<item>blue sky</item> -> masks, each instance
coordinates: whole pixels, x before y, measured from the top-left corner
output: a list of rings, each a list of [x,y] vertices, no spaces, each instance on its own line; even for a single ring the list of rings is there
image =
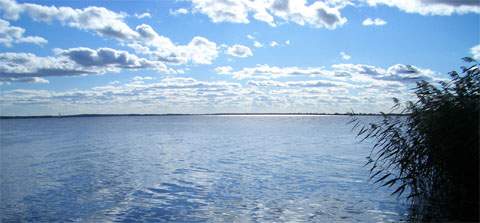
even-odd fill
[[[406,100],[412,99],[411,89],[418,80],[438,81],[447,78],[446,73],[462,65],[460,58],[470,56],[480,60],[479,22],[480,1],[472,0],[453,1],[441,0],[334,0],[312,1],[262,0],[229,1],[196,0],[186,1],[26,1],[0,0],[0,81],[2,90],[1,115],[26,115],[100,113],[204,113],[227,112],[345,112],[349,111],[368,112],[388,111],[393,96]]]

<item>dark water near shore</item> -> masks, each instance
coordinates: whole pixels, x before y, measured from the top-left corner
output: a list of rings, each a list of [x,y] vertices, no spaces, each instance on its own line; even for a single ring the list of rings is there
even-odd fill
[[[363,222],[396,221],[403,218],[407,208],[403,200],[390,195],[390,191],[368,182],[368,168],[362,166],[370,150],[368,144],[356,144],[354,135],[346,124],[350,117],[342,116],[156,116],[150,117],[97,117],[0,120],[1,134],[0,155],[1,161],[0,178],[1,200],[0,204],[1,222],[31,221],[128,222],[132,221],[175,222],[330,222]]]

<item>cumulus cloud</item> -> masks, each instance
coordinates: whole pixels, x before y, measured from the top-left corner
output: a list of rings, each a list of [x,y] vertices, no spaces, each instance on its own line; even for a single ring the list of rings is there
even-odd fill
[[[371,19],[372,18],[368,18],[366,19],[362,22],[363,27],[364,26],[382,26],[387,24],[388,23],[384,20],[379,18]]]
[[[49,81],[43,78],[37,77],[1,77],[0,75],[0,85],[4,84],[5,83],[17,82],[18,83],[40,83],[44,84],[49,83]]]
[[[25,29],[20,27],[15,26],[11,26],[9,22],[4,20],[0,19],[0,44],[1,44],[7,47],[11,47],[13,44],[22,43],[29,43],[39,45],[43,45],[49,42],[45,39],[41,37],[37,36],[24,36],[25,32]]]
[[[270,66],[265,64],[263,65],[258,65],[254,67],[247,67],[237,71],[233,71],[231,68],[227,69],[223,69],[215,70],[219,73],[218,71],[223,71],[222,74],[227,74],[231,75],[236,79],[270,79],[291,76],[299,75],[306,76],[312,76],[326,74],[324,69],[320,68],[310,68],[288,67],[282,67]]]
[[[139,35],[137,39],[128,44],[133,49],[138,53],[151,57],[151,58],[165,63],[178,64],[194,63],[195,64],[211,64],[218,56],[218,48],[216,43],[204,37],[198,36],[193,37],[189,43],[185,45],[180,45],[173,43],[169,38],[159,34],[150,26],[146,24],[141,24],[135,28]]]
[[[16,20],[18,19],[20,14],[23,10],[22,6],[16,3],[15,0],[0,0],[0,12],[3,18],[11,20]]]
[[[421,80],[432,81],[440,80],[435,72],[429,69],[424,69],[416,67],[411,65],[397,64],[391,66],[385,69],[380,67],[362,64],[336,64],[332,66],[332,70],[337,76],[341,74],[345,74],[353,77],[357,76],[357,78],[366,77],[376,79],[376,80],[393,81],[405,83],[414,83]]]
[[[351,56],[348,54],[344,52],[340,52],[340,55],[343,60],[347,60],[351,59]]]
[[[107,36],[123,40],[134,39],[138,34],[130,28],[124,21],[125,15],[111,11],[102,7],[89,7],[82,9],[76,9],[69,7],[46,6],[30,3],[18,3],[13,0],[0,0],[0,12],[5,19],[11,19],[15,20],[19,18],[21,14],[26,14],[34,20],[40,22],[51,22],[55,21],[59,22],[63,25],[84,30],[92,31],[102,36]]]
[[[218,49],[216,43],[200,36],[196,36],[186,45],[176,45],[168,38],[160,35],[150,26],[146,24],[141,24],[134,29],[139,33],[140,37],[138,40],[128,45],[138,53],[149,56],[159,61],[175,64],[184,64],[190,62],[200,64],[210,64],[218,57]]]
[[[169,12],[170,14],[175,16],[188,14],[189,12],[189,10],[185,8],[179,8],[174,10],[170,9]]]
[[[203,108],[211,108],[222,104],[226,106],[231,107],[235,105],[241,95],[246,95],[247,90],[240,89],[241,85],[236,83],[220,81],[201,81],[191,78],[170,78],[161,79],[161,81],[145,83],[140,81],[121,84],[118,83],[94,87],[90,89],[61,91],[16,89],[6,92],[0,99],[1,104],[7,106],[17,106],[48,105],[49,108],[58,109],[58,106],[67,105],[68,108],[74,108],[75,113],[84,112],[83,108],[92,109],[97,107],[102,107],[100,111],[111,112],[115,112],[116,106],[123,107],[122,111],[130,110],[132,105],[137,105],[141,107],[152,106],[158,106],[162,109],[155,108],[156,112],[163,111],[168,106],[172,106],[175,108],[181,108],[184,113],[186,110],[184,106],[192,106],[192,109],[196,112]],[[114,110],[104,110],[107,108],[114,108]]]
[[[98,73],[92,70],[88,70],[78,66],[72,61],[51,57],[39,57],[30,53],[0,53],[0,78],[5,79],[7,78],[13,80],[25,78],[55,76],[68,76]]]
[[[206,38],[198,36],[193,38],[191,42],[185,47],[179,47],[184,49],[185,54],[189,56],[189,59],[193,61],[194,63],[203,64],[211,64],[214,59],[218,56],[218,53],[216,43],[212,42],[207,39]]]
[[[248,14],[250,10],[243,1],[225,0],[227,1],[202,0],[192,0],[193,7],[194,12],[199,12],[206,15],[215,23],[221,22],[244,23],[249,23]]]
[[[480,61],[480,44],[479,44],[475,46],[470,49],[470,52],[472,56],[472,58],[478,61]]]
[[[439,80],[439,79],[435,77],[435,73],[431,70],[427,69],[422,69],[411,65],[398,64],[391,66],[390,66],[384,74],[377,78],[385,80],[390,80],[404,82],[409,82],[414,83],[421,80],[432,81]]]
[[[210,64],[218,57],[218,48],[215,42],[213,42],[201,36],[195,36],[187,45],[178,45],[173,43],[169,38],[159,35],[153,28],[145,24],[135,27],[141,37],[138,41],[127,45],[134,49],[137,53],[145,55],[155,60],[171,64],[185,64],[189,62],[199,64]]]
[[[151,14],[147,12],[146,12],[139,14],[135,13],[134,16],[139,19],[147,18],[151,18]]]
[[[402,85],[377,84],[375,88],[368,85],[362,85],[363,88],[343,81],[319,80],[291,81],[253,80],[249,81],[243,85],[235,82],[217,81],[202,81],[191,78],[169,77],[156,82],[150,81],[146,83],[139,78],[135,81],[122,84],[116,83],[94,87],[90,89],[61,91],[16,89],[4,92],[0,100],[4,107],[4,114],[10,114],[6,111],[15,111],[19,116],[17,106],[25,107],[29,106],[37,112],[41,105],[46,105],[51,113],[56,114],[59,107],[71,109],[76,113],[88,111],[103,112],[118,112],[119,107],[124,113],[156,113],[183,112],[187,113],[216,112],[259,112],[278,111],[292,112],[289,107],[298,112],[301,107],[303,112],[320,111],[334,111],[339,112],[338,108],[356,108],[366,107],[368,111],[392,106],[384,103],[390,100],[391,92],[405,90]],[[70,111],[62,109],[66,114]],[[150,110],[142,110],[147,107]],[[328,110],[318,110],[319,108]]]
[[[251,56],[253,56],[253,54],[250,48],[246,46],[237,44],[227,48],[226,52],[227,54],[235,57],[239,57],[243,58]]]
[[[314,88],[335,87],[345,87],[350,85],[344,82],[338,82],[326,80],[318,80],[296,81],[288,81],[284,82],[269,80],[265,80],[257,81],[254,80],[246,82],[248,83],[246,84],[251,85],[259,87],[289,87],[310,88]]]
[[[91,49],[89,48],[73,48],[65,50],[55,49],[56,54],[55,57],[40,57],[30,53],[0,53],[0,80],[4,82],[12,82],[16,81],[25,82],[45,82],[43,77],[58,76],[73,76],[95,74],[102,74],[108,72],[116,72],[121,69],[154,69],[161,72],[168,73],[175,72],[167,68],[163,63],[148,60],[129,53],[125,51],[121,51],[108,48]]]
[[[340,9],[346,5],[342,5],[337,6],[333,7],[324,2],[317,1],[308,6],[305,1],[298,1],[280,0],[276,0],[271,6],[273,14],[287,21],[293,22],[302,26],[306,24],[310,25],[317,28],[321,28],[334,29],[338,26],[341,26],[347,22],[347,19],[341,16]]]
[[[220,74],[225,74],[230,75],[235,79],[265,79],[263,80],[297,76],[310,77],[317,77],[340,80],[347,80],[361,82],[394,81],[408,84],[423,80],[431,81],[440,80],[432,70],[424,69],[409,65],[398,64],[385,68],[362,64],[333,64],[330,70],[322,67],[284,67],[270,66],[265,64],[252,67],[246,67],[236,71],[229,67],[218,67],[215,71]]]
[[[149,68],[153,68],[160,67],[165,70],[165,66],[160,63],[151,61],[148,60],[129,53],[126,51],[122,51],[109,48],[100,48],[96,50],[84,47],[77,48],[72,48],[65,50],[56,49],[58,55],[66,57],[77,64],[86,67],[106,67],[127,68],[134,69]]]
[[[147,76],[134,77],[132,81],[122,84],[117,82],[84,90],[52,91],[48,90],[30,90],[18,89],[3,92],[0,101],[4,107],[4,111],[14,111],[18,115],[18,107],[32,106],[30,110],[38,111],[38,105],[47,105],[55,115],[59,106],[70,108],[75,113],[95,110],[97,112],[114,112],[121,108],[126,113],[131,112],[135,113],[142,112],[139,108],[151,108],[144,113],[192,112],[194,113],[231,111],[240,112],[262,112],[275,111],[298,112],[297,108],[302,108],[304,112],[318,111],[322,112],[342,112],[338,109],[353,109],[361,111],[387,111],[391,106],[391,97],[409,98],[409,87],[402,81],[384,80],[384,76],[398,76],[415,74],[425,70],[404,65],[395,65],[385,69],[367,65],[339,64],[327,71],[333,74],[338,71],[347,70],[353,71],[350,76],[336,77],[332,76],[335,80],[326,78],[324,74],[311,76],[306,80],[287,80],[256,79],[250,80],[243,84],[225,81],[202,81],[185,77],[167,77],[155,82]],[[233,73],[233,69],[228,66],[215,68],[217,72]],[[303,68],[296,68],[306,73],[319,73]],[[379,79],[371,78],[378,75]]]
[[[423,15],[441,15],[446,16],[454,14],[480,13],[480,1],[474,0],[411,0],[407,1],[403,0],[365,0],[369,6],[373,6],[382,5],[399,8],[401,10],[408,13],[417,13]]]
[[[151,26],[144,24],[139,25],[134,29],[131,28],[124,22],[125,14],[121,13],[117,13],[102,7],[90,7],[79,9],[68,7],[45,6],[31,3],[18,3],[12,0],[0,0],[0,15],[7,19],[18,19],[20,15],[25,14],[36,21],[49,23],[50,22],[57,21],[64,25],[82,30],[92,31],[101,36],[111,37],[116,39],[135,50],[138,53],[150,57],[150,59],[165,63],[180,64],[190,63],[205,64],[210,64],[218,55],[217,47],[215,43],[203,37],[195,36],[187,45],[179,45],[175,44],[168,38],[157,33]],[[23,41],[33,41],[32,37]],[[142,17],[147,16],[142,13]]]
[[[274,41],[271,41],[270,44],[271,47],[275,47],[279,45],[278,42]]]
[[[330,1],[326,3],[319,1],[309,4],[304,0],[295,0],[297,1],[283,0],[268,1],[258,0],[253,1],[247,0],[226,0],[222,1],[210,0],[191,0],[194,12],[205,14],[215,23],[223,22],[240,23],[249,23],[251,17],[256,20],[267,23],[271,26],[275,26],[280,22],[291,22],[302,26],[307,25],[318,28],[334,29],[338,26],[341,26],[347,22],[346,18],[342,17],[340,10],[348,4],[337,4],[337,1]]]
[[[180,89],[203,88],[218,88],[222,89],[229,88],[237,88],[241,87],[241,85],[237,83],[228,82],[222,81],[207,82],[203,81],[199,81],[192,78],[187,78],[178,77],[174,78],[167,78],[163,79],[160,83],[155,83],[148,86],[149,88],[166,89]]]

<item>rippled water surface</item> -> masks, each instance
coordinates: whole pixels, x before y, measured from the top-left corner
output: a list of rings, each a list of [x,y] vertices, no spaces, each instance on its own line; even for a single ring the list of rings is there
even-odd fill
[[[357,144],[344,116],[157,116],[153,117],[94,117],[0,120],[1,128],[1,188],[0,215],[2,222],[19,221],[37,222],[41,221],[120,222],[142,221],[165,222],[330,222],[358,222],[398,221],[406,214],[406,206],[402,200],[390,195],[390,191],[368,182],[368,168],[362,167],[369,152],[368,144]]]

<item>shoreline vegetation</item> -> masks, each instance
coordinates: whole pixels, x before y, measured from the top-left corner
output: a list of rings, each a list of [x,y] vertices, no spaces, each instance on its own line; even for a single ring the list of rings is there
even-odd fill
[[[108,117],[131,116],[193,116],[254,116],[260,115],[263,116],[293,116],[297,115],[306,116],[386,116],[405,116],[409,114],[393,113],[387,113],[389,114],[381,113],[354,113],[356,114],[348,113],[184,113],[146,114],[139,114],[133,113],[135,114],[84,114],[62,115],[52,115],[18,116],[0,116],[0,119],[20,119],[43,118],[64,118],[87,117]]]
[[[371,139],[375,142],[368,157],[366,165],[370,168],[370,179],[384,187],[388,186],[393,191],[392,195],[401,195],[405,191],[410,207],[409,222],[479,222],[479,193],[480,173],[479,158],[480,80],[480,63],[470,57],[464,57],[467,66],[461,66],[461,72],[453,71],[449,73],[450,80],[436,83],[424,81],[418,81],[414,92],[416,97],[413,101],[402,102],[398,99],[394,99],[395,105],[391,112],[399,111],[409,115],[402,119],[392,116],[385,116],[380,120],[365,125],[354,116],[351,122],[359,140]]]

